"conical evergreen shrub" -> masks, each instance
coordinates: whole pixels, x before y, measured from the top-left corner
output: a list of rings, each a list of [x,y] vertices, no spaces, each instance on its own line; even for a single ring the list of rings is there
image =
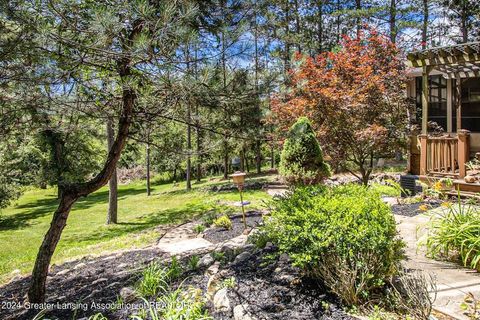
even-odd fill
[[[282,151],[279,171],[287,183],[295,185],[301,184],[305,185],[317,184],[330,175],[330,168],[328,164],[324,162],[323,153],[310,122],[307,117],[300,117],[297,121],[290,129]]]

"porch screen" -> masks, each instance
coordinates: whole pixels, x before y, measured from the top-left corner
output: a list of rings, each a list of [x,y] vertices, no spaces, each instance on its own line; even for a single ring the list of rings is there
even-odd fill
[[[429,76],[429,84],[430,92],[429,96],[428,115],[428,122],[434,122],[445,131],[447,131],[447,80],[440,75]],[[416,98],[417,108],[420,112],[419,116],[416,118],[421,119],[421,113],[422,77],[416,77]],[[433,129],[429,127],[429,132]]]
[[[461,110],[461,123],[462,129],[466,129],[472,132],[480,132],[480,78],[472,78],[462,79],[461,86],[461,101],[462,105]]]

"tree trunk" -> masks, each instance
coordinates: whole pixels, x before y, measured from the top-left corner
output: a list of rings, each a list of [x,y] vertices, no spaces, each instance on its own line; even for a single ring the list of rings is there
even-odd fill
[[[243,146],[240,152],[240,171],[244,172],[245,168],[245,149]]]
[[[190,112],[191,114],[191,108],[189,103],[187,103],[187,154],[187,158],[186,179],[186,188],[187,190],[191,190],[191,150],[192,146],[191,141],[191,128],[190,124],[191,118]]]
[[[227,147],[228,149],[228,147],[227,143],[225,143],[224,160],[224,166],[223,177],[224,179],[228,179],[228,173],[229,157]]]
[[[61,236],[61,234],[66,224],[69,213],[73,205],[78,198],[79,197],[67,191],[63,191],[60,200],[58,207],[53,216],[49,230],[48,230],[40,247],[35,263],[32,275],[32,279],[28,293],[29,302],[34,303],[40,303],[44,301],[46,290],[45,284],[51,259]]]
[[[323,1],[325,0],[318,0],[317,3],[317,10],[318,14],[317,21],[317,32],[318,42],[317,49],[320,54],[323,50]]]
[[[397,11],[396,5],[397,5],[396,0],[390,0],[390,15],[389,19],[390,31],[390,39],[392,43],[396,43],[397,31],[396,21]]]
[[[60,200],[58,207],[53,216],[51,224],[39,249],[32,274],[28,295],[29,302],[36,303],[44,302],[45,296],[46,280],[51,259],[65,226],[70,211],[73,205],[80,197],[84,197],[107,184],[114,172],[122,151],[126,143],[130,126],[132,119],[133,108],[136,100],[136,95],[132,88],[124,87],[122,94],[122,112],[119,120],[117,137],[109,151],[107,158],[101,171],[92,179],[85,183],[78,183],[63,187]],[[117,63],[119,77],[125,80],[131,76],[130,62],[130,58],[123,58]],[[129,36],[129,40],[133,41],[134,37],[142,32],[143,24],[139,21],[135,21],[133,28]]]
[[[196,129],[196,151],[197,155],[196,170],[196,180],[197,182],[201,182],[202,177],[201,166],[202,159],[201,150],[201,144],[200,129],[198,124],[197,122]]]
[[[360,11],[362,8],[361,0],[355,0],[355,2],[357,14],[356,22],[357,32],[356,37],[357,35],[357,40],[360,36],[360,32],[362,28],[362,19],[360,13]]]
[[[423,0],[423,16],[422,35],[422,49],[426,49],[427,45],[427,36],[429,17],[429,10],[428,1],[430,0]]]
[[[271,169],[274,169],[275,167],[275,152],[274,147],[272,142],[271,149]]]
[[[254,40],[255,54],[254,58],[255,66],[254,70],[255,90],[255,106],[256,116],[255,120],[256,124],[256,139],[255,143],[256,155],[256,169],[258,174],[262,173],[261,172],[261,143],[260,139],[261,123],[260,119],[261,115],[260,105],[258,79],[259,64],[258,49],[258,34],[257,17],[255,12],[255,25]],[[297,26],[299,29],[298,5],[297,1],[295,1],[296,6],[297,20]],[[300,51],[300,46],[298,47],[299,51]]]
[[[467,43],[468,41],[468,29],[467,25],[468,15],[466,11],[467,10],[464,6],[463,8],[460,8],[461,12],[461,24],[460,28],[462,39],[462,43]]]
[[[256,171],[259,175],[261,172],[261,144],[260,140],[257,140],[255,145],[256,153],[255,157],[256,163]]]
[[[290,39],[289,41],[290,33],[290,27],[289,29],[290,21],[290,14],[289,0],[285,2],[285,33],[286,39],[285,37],[284,68],[284,83],[287,84],[289,83],[289,78],[288,73],[290,69]]]
[[[116,172],[116,168],[115,168],[110,178],[109,183],[109,200],[107,218],[107,224],[117,224],[118,199],[117,176]],[[114,132],[112,120],[109,118],[106,125],[107,127],[107,138],[108,152],[112,148],[114,141]]]
[[[151,191],[150,172],[150,150],[149,135],[147,132],[146,154],[146,180],[147,196],[149,196],[151,195]]]

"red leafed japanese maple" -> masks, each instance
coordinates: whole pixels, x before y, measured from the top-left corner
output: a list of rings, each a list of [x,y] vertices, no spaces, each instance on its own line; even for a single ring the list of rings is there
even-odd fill
[[[332,159],[333,165],[352,172],[367,185],[374,158],[390,156],[401,143],[406,131],[408,106],[406,95],[404,66],[398,49],[387,38],[372,29],[356,38],[344,37],[339,49],[331,52],[327,52],[313,58],[296,54],[297,66],[291,73],[291,82],[285,93],[272,100],[273,119],[284,131],[301,116],[306,116],[312,121],[323,149]],[[351,168],[353,163],[357,168]]]

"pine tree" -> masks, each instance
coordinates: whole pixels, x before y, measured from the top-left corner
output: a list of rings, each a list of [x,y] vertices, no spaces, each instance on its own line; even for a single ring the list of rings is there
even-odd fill
[[[323,153],[309,120],[305,117],[300,117],[294,125],[290,129],[282,151],[279,172],[289,184],[301,184],[308,185],[318,183],[330,175],[330,170],[329,165],[324,162]]]

